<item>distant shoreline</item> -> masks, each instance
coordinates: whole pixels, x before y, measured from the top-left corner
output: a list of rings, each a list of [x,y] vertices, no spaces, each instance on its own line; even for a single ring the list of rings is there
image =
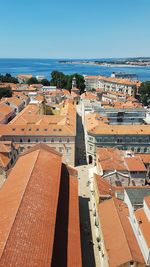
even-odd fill
[[[143,64],[137,63],[135,61],[134,65],[133,63],[115,63],[111,62],[113,63],[108,62],[110,63],[104,62],[98,62],[100,63],[93,61],[66,61],[61,60],[59,61],[58,62],[58,63],[63,64],[69,64],[84,65],[89,65],[105,67],[119,67],[117,68],[122,67],[150,67],[150,61],[146,63],[141,63]]]

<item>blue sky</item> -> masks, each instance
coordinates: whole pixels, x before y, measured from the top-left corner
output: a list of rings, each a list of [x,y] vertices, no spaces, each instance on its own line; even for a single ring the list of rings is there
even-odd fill
[[[113,57],[148,56],[150,56],[150,0],[69,0],[1,0],[0,7],[0,57],[9,57],[13,58],[17,57],[26,58],[34,57],[41,58],[90,58]]]

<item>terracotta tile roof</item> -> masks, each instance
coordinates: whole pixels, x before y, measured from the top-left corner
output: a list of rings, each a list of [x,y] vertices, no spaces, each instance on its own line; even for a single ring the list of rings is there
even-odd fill
[[[70,95],[70,94],[69,90],[63,89],[62,90],[63,94],[66,95]]]
[[[11,160],[10,158],[2,153],[0,153],[0,167],[5,168],[7,167]]]
[[[109,265],[111,267],[121,266],[122,265],[131,261],[134,261],[138,263],[144,263],[144,260],[139,247],[128,219],[128,213],[127,206],[122,202],[118,200],[115,200],[115,198],[112,198],[112,199],[105,201],[100,204],[99,205],[99,213],[104,242],[108,257]],[[116,240],[116,236],[117,238],[117,243]]]
[[[108,180],[105,180],[107,179],[101,177],[100,175],[94,174],[94,176],[97,187],[99,195],[100,196],[114,196],[115,192],[115,190],[118,188],[116,187],[111,185]],[[122,186],[121,188],[122,192],[124,190]]]
[[[0,141],[0,153],[9,153],[11,150],[11,141],[6,142],[8,141]]]
[[[91,92],[86,92],[82,94],[81,94],[80,98],[83,99],[97,100],[98,100],[98,99],[97,95],[96,95]]]
[[[110,184],[108,180],[107,180],[101,176],[96,174],[94,174],[94,178],[98,191],[99,196],[115,196],[116,191],[117,192],[121,192],[124,193],[124,190],[127,189],[146,189],[149,187],[145,186],[114,186]]]
[[[85,116],[85,121],[86,129],[89,131],[93,129],[95,127],[99,126],[99,124],[103,125],[106,124],[106,126],[108,122],[108,118],[103,116],[99,114],[94,113],[90,113]]]
[[[2,114],[0,114],[0,124],[5,122],[6,116]]]
[[[0,208],[1,212],[0,221],[0,266],[33,266],[51,266],[51,261],[53,249],[54,234],[55,226],[57,205],[58,199],[61,168],[61,157],[57,153],[53,153],[52,150],[43,145],[37,147],[28,153],[19,158],[15,166],[12,170],[4,185],[0,191]]]
[[[130,125],[130,127],[127,125],[110,125],[106,123],[101,122],[96,120],[96,116],[94,116],[94,113],[90,113],[85,117],[91,118],[89,117],[93,118],[93,127],[89,127],[91,123],[88,123],[88,120],[86,120],[85,126],[87,130],[90,134],[97,135],[116,135],[114,134],[121,135],[145,135],[149,134],[150,130],[150,125],[143,125],[145,124],[139,125]]]
[[[69,171],[70,174],[69,179],[69,186],[70,190],[69,197],[69,211],[68,230],[68,257],[67,266],[70,267],[80,267],[82,266],[81,253],[80,232],[79,211],[78,189],[78,182],[77,177],[74,176],[75,173],[74,172],[71,168]]]
[[[64,136],[68,135],[75,136],[76,134],[76,108],[73,104],[69,103],[65,103],[64,107],[61,107],[60,114],[56,115],[39,115],[39,108],[35,105],[29,105],[12,120],[7,126],[7,130],[10,135],[47,135],[59,136],[64,135]],[[5,129],[0,126],[0,131],[3,135],[4,131],[6,134],[6,129]]]
[[[143,154],[135,154],[136,156],[140,156],[140,157],[142,160],[144,164],[146,164],[150,163],[150,154],[145,154],[147,153]]]
[[[99,147],[101,148],[97,148],[97,153],[98,165],[99,163],[103,171],[137,171],[146,172],[146,169],[144,164],[143,163],[143,162],[139,156],[134,156],[134,153],[130,151],[123,151],[116,148],[105,148]]]
[[[19,106],[23,104],[23,100],[18,98],[17,96],[11,96],[13,97],[6,98],[2,98],[1,102],[2,100],[4,104],[5,102],[5,104],[8,103],[12,104],[19,107]]]
[[[127,170],[127,167],[124,160],[124,152],[116,148],[97,148],[97,153],[98,161],[101,166],[103,171],[109,170],[112,171],[114,170],[121,171]]]
[[[117,78],[111,77],[99,76],[98,79],[99,80],[110,83],[125,85],[135,86],[139,87],[141,84],[141,82],[140,81],[136,81],[127,79]]]
[[[146,169],[141,158],[139,156],[135,156],[133,157],[129,157],[125,158],[125,161],[127,165],[129,171],[141,171],[145,172],[146,170]]]
[[[119,78],[110,77],[102,76],[87,76],[86,75],[85,80],[91,80],[102,81],[110,83],[126,85],[129,85],[134,86],[134,85],[139,87],[141,84],[141,82],[140,81],[136,81],[127,79]]]
[[[0,114],[7,115],[8,115],[13,112],[13,108],[9,106],[6,104],[4,103],[6,102],[0,102]]]
[[[79,224],[78,182],[76,170],[63,164],[60,153],[42,143],[30,149],[19,158],[16,164],[10,173],[5,183],[0,191],[0,208],[1,212],[0,221],[0,266],[24,266],[22,267],[31,266],[45,267],[52,266],[61,266],[78,267],[82,267],[81,258],[80,229]],[[60,264],[54,265],[52,263],[58,263],[61,258]]]
[[[141,222],[139,223],[139,227],[144,237],[145,241],[147,244],[148,248],[150,248],[150,222],[145,213],[143,208],[139,209],[138,208],[135,212],[135,216],[137,220],[137,221]]]

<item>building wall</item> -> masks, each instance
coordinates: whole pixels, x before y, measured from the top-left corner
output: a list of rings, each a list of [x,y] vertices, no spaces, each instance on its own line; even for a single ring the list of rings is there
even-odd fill
[[[92,135],[89,133],[87,133],[86,139],[85,137],[86,146],[86,150],[87,162],[89,158],[89,156],[92,156],[94,164],[95,162],[96,164],[96,148],[99,147],[117,147],[118,149],[127,150],[131,150],[137,153],[150,153],[150,135],[137,135],[139,136],[131,135],[95,135],[97,136]]]
[[[63,161],[67,164],[73,166],[75,165],[75,137],[71,137],[67,136],[66,137],[46,136],[25,136],[21,135],[23,136],[6,136],[1,139],[7,141],[7,140],[12,141],[15,143],[20,144],[21,153],[22,152],[23,152],[27,149],[37,144],[38,143],[42,142],[48,145],[53,148],[54,148],[59,152],[63,154]]]
[[[149,259],[150,261],[149,255],[150,257],[150,251],[148,247],[146,242],[145,241],[144,237],[140,229],[139,224],[139,223],[136,218],[134,214],[133,214],[131,215],[130,215],[129,219],[133,230],[138,243],[143,256],[146,263],[149,264],[150,264],[150,263]]]
[[[121,93],[127,94],[131,96],[135,96],[136,94],[137,89],[136,86],[132,85],[123,84],[119,84],[114,82],[110,82],[102,80],[99,80],[99,88],[103,88],[106,91],[123,92]]]
[[[92,91],[90,90],[98,88],[99,85],[98,80],[99,79],[86,79],[85,77],[85,90],[88,91]]]
[[[150,209],[148,207],[146,202],[145,201],[144,199],[143,204],[144,211],[149,221],[150,221]]]

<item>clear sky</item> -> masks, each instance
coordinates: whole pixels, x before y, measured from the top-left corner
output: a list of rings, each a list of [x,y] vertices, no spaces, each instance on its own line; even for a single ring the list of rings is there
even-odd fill
[[[28,58],[90,58],[113,57],[149,56],[150,56],[150,0],[0,0],[0,57],[9,57],[13,58],[17,57]]]

